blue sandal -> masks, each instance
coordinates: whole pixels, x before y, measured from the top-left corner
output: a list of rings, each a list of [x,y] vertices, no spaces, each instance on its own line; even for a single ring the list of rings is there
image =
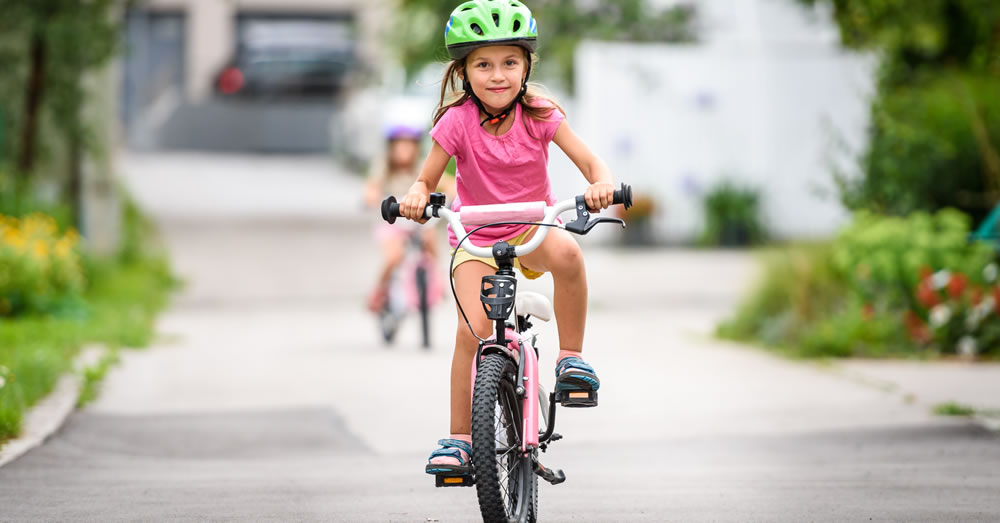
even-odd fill
[[[556,367],[556,380],[555,391],[597,391],[600,386],[600,382],[593,368],[579,357],[573,356],[568,356],[559,361]]]
[[[437,475],[440,474],[452,476],[469,475],[472,473],[471,455],[472,451],[471,444],[461,440],[453,439],[442,439],[437,442],[442,447],[433,451],[428,459],[428,463],[425,468],[425,473]],[[434,464],[429,462],[437,457],[448,457],[455,458],[459,463],[459,465],[444,464]],[[463,459],[462,452],[464,452],[467,459]]]

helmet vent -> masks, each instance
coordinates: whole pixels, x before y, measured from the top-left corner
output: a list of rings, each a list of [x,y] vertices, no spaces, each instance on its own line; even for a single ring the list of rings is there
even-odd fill
[[[499,21],[499,14],[495,13],[493,13],[492,16],[494,22],[497,28],[498,27],[499,27],[500,22]]]
[[[474,23],[470,25],[470,29],[475,33],[478,35],[482,36],[484,33],[481,27],[477,24]]]
[[[461,10],[462,11],[468,11],[473,9],[473,7],[469,6],[471,7],[466,7]]]
[[[513,32],[517,32],[519,30],[520,26],[520,22],[519,20],[515,20],[513,24]]]

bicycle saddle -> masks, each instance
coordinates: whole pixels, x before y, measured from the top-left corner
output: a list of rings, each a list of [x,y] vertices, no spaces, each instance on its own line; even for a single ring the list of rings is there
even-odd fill
[[[518,315],[529,315],[541,321],[550,321],[553,315],[553,311],[552,306],[548,298],[538,293],[527,291],[518,291],[515,297],[515,308]]]

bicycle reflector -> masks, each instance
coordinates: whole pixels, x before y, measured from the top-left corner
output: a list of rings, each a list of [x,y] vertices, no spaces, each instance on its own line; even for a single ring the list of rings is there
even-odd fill
[[[481,301],[489,320],[506,320],[512,311],[515,299],[516,285],[516,280],[515,276],[499,275],[487,275],[482,277],[481,288]]]

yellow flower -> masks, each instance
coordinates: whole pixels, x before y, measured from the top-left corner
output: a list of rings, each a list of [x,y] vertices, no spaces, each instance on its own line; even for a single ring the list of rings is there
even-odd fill
[[[61,258],[65,258],[69,256],[72,252],[73,247],[75,242],[67,236],[63,236],[65,237],[58,239],[55,245],[55,253],[57,257]]]
[[[32,254],[37,258],[41,260],[47,259],[49,254],[49,249],[48,245],[44,240],[40,239],[36,239],[33,243],[32,248]]]

